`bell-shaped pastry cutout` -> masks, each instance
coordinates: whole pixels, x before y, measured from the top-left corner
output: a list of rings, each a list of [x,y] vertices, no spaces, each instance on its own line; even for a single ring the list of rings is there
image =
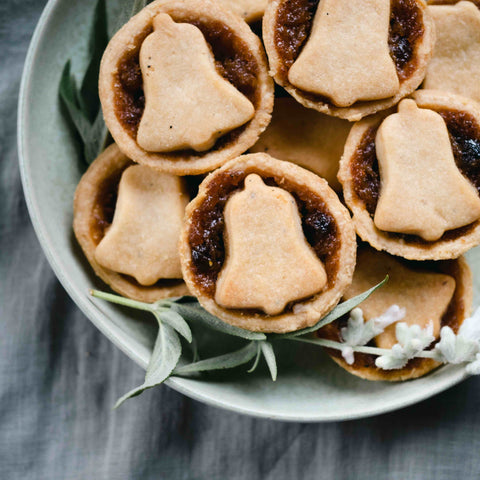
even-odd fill
[[[406,99],[400,103],[397,114],[391,115],[384,120],[377,133],[376,146],[381,182],[380,194],[374,218],[375,227],[385,231],[417,235],[428,241],[438,240],[447,231],[467,225],[480,218],[480,198],[474,186],[464,177],[456,166],[446,124],[439,114],[431,110],[418,108],[414,100]]]
[[[146,166],[135,165],[128,168],[121,177],[117,201],[113,221],[108,231],[95,250],[95,259],[102,266],[116,272],[132,276],[142,285],[147,286],[152,285],[160,279],[181,279],[182,275],[178,248],[180,233],[183,223],[185,208],[189,200],[183,179],[169,174],[160,173]]]
[[[428,8],[435,22],[436,38],[433,56],[429,64],[425,78],[423,88],[427,89],[442,90],[466,96],[480,102],[480,84],[479,80],[480,74],[480,9],[471,1],[462,1],[454,5],[432,5]]]
[[[213,55],[202,33],[196,26],[185,23],[175,23],[168,14],[159,14],[153,19],[154,31],[143,42],[140,52],[140,65],[143,77],[145,98],[145,109],[138,129],[137,142],[144,150],[152,152],[166,152],[191,148],[197,151],[203,151],[212,147],[217,138],[249,121],[255,113],[252,103],[230,83],[217,72]]]
[[[322,0],[316,12],[311,33],[302,51],[290,69],[288,75],[289,83],[302,90],[327,97],[338,107],[348,107],[358,101],[368,101],[389,98],[398,93],[400,85],[395,65],[390,55],[388,42],[390,18],[390,2],[383,0],[364,0],[359,4],[350,0]]]
[[[389,281],[360,305],[366,320],[377,318],[393,305],[397,305],[405,310],[405,317],[400,321],[412,325],[418,325],[423,329],[427,328],[430,323],[433,328],[433,336],[438,337],[441,328],[442,318],[446,312],[455,292],[456,282],[454,277],[442,273],[427,271],[419,271],[407,267],[405,263],[386,253],[367,248],[358,250],[356,267],[352,283],[344,293],[344,299],[348,300],[360,294],[389,275]],[[397,341],[395,331],[397,326],[393,323],[382,333],[375,338],[376,345],[381,348],[391,348]]]
[[[225,263],[219,275],[216,288],[215,301],[220,305],[227,308],[260,309],[271,316],[281,313],[289,302],[305,298],[320,292],[327,283],[327,276],[323,265],[305,239],[297,206],[295,200],[291,194],[280,188],[266,186],[259,175],[251,174],[246,177],[244,190],[233,195],[227,202],[224,213],[227,254]]]

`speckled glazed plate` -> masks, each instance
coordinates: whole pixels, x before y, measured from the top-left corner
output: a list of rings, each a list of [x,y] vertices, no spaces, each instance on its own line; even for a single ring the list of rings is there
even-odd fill
[[[72,233],[72,206],[74,191],[84,169],[77,157],[73,139],[61,114],[57,91],[62,68],[68,58],[72,58],[74,73],[84,71],[86,60],[85,55],[88,29],[96,0],[73,2],[69,0],[50,0],[39,22],[29,50],[22,81],[19,109],[19,156],[24,188],[30,214],[38,237],[51,266],[67,291],[89,319],[116,345],[143,368],[147,365],[155,334],[154,324],[143,317],[135,316],[131,311],[98,301],[92,301],[88,294],[90,287],[102,287],[81,253]],[[366,382],[350,375],[335,365],[321,349],[284,342],[278,345],[279,377],[274,384],[265,372],[199,379],[170,378],[167,382],[168,386],[200,401],[245,414],[283,420],[313,422],[352,419],[374,415],[408,406],[443,391],[466,377],[462,367],[443,367],[418,380],[395,384]],[[475,296],[478,303],[480,284],[480,249],[469,252],[468,259],[476,275]],[[113,18],[119,6],[117,0],[108,2]]]

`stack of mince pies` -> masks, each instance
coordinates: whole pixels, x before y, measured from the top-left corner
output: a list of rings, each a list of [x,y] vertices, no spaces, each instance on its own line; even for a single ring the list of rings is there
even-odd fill
[[[127,22],[112,38],[103,56],[99,79],[99,93],[105,120],[114,142],[92,164],[79,182],[74,201],[74,233],[95,273],[115,291],[129,298],[150,302],[185,294],[194,295],[205,309],[227,323],[255,332],[285,333],[312,326],[338,304],[372,287],[388,274],[391,280],[361,305],[365,320],[378,317],[393,304],[406,309],[405,323],[425,326],[431,321],[436,339],[444,325],[456,332],[470,312],[472,301],[472,276],[462,254],[480,243],[480,74],[480,5],[474,1],[364,0],[359,7],[348,0],[156,0]],[[431,359],[413,359],[401,370],[384,371],[376,367],[374,355],[356,354],[354,364],[347,364],[338,351],[328,351],[332,358],[349,372],[369,380],[403,380],[423,375],[439,365]],[[340,341],[348,315],[316,332],[319,337]],[[396,341],[393,325],[372,340],[371,345],[389,349]]]

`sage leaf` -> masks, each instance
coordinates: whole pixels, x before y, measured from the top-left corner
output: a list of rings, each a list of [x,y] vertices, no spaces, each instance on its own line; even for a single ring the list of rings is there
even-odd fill
[[[193,373],[207,371],[233,368],[247,363],[254,358],[257,352],[257,347],[256,342],[252,341],[242,348],[236,351],[215,357],[203,360],[183,366],[177,367],[172,374],[180,376]]]
[[[164,382],[170,375],[177,365],[181,355],[181,345],[179,337],[175,330],[169,325],[159,321],[159,331],[152,354],[147,369],[144,383],[140,386],[132,390],[120,398],[116,403],[114,408],[118,408],[124,401],[140,394],[147,389],[154,387]]]
[[[85,116],[79,104],[76,82],[71,72],[71,61],[68,59],[62,72],[59,88],[59,94],[62,101],[68,112],[70,119],[72,122],[84,145],[88,139],[91,127],[89,121]]]
[[[163,310],[159,312],[154,312],[155,316],[161,321],[166,323],[176,330],[178,333],[190,343],[192,342],[192,334],[191,330],[189,326],[183,317],[178,313],[171,309],[169,310]]]
[[[265,359],[271,375],[272,380],[276,382],[277,374],[277,366],[276,359],[272,344],[269,342],[264,341],[260,342],[259,341],[261,350]]]
[[[92,125],[97,117],[100,108],[100,102],[98,92],[98,84],[100,64],[103,53],[109,41],[106,7],[105,0],[98,0],[94,11],[93,22],[91,29],[88,46],[88,52],[89,62],[81,84],[80,93],[80,105],[85,116]]]
[[[129,19],[135,15],[145,7],[149,2],[149,0],[135,0],[132,2],[126,2],[126,3],[120,12],[118,16],[114,26],[115,26],[114,30],[115,32],[121,28]]]
[[[258,341],[257,344],[257,351],[254,362],[252,365],[252,366],[247,372],[247,373],[251,373],[255,371],[259,363],[260,358],[262,353],[260,346],[260,341]]]
[[[306,328],[286,335],[282,335],[283,338],[294,337],[314,332],[323,327],[331,323],[349,312],[364,301],[378,289],[382,287],[387,282],[389,277],[387,275],[382,282],[381,282],[365,292],[338,305],[317,323],[311,327]]]
[[[88,131],[86,139],[84,143],[84,157],[87,164],[91,164],[109,144],[109,132],[105,123],[102,110],[100,108],[93,124]]]
[[[192,322],[198,322],[214,330],[230,335],[239,337],[250,340],[265,340],[266,338],[265,334],[258,332],[253,332],[233,326],[224,322],[218,318],[212,315],[202,308],[198,302],[193,303],[181,303],[175,302],[171,304],[171,308],[177,312],[186,320]]]

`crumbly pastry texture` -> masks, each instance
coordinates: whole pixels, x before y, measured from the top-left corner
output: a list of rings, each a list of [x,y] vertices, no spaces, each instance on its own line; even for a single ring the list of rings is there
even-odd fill
[[[109,196],[113,192],[101,192],[104,187],[116,177],[118,182],[121,174],[135,164],[122,153],[114,143],[106,149],[91,165],[82,178],[75,192],[74,207],[74,220],[73,224],[75,235],[88,261],[97,275],[115,291],[129,298],[146,302],[153,302],[165,298],[176,296],[187,295],[188,290],[184,282],[180,280],[170,280],[166,285],[154,284],[149,286],[140,284],[131,277],[122,274],[101,265],[97,259],[96,254],[97,247],[105,237],[105,232],[95,232],[98,221],[104,222],[103,229],[109,230],[100,212],[102,207],[99,203],[104,196]],[[115,191],[116,185],[110,185],[109,190]]]
[[[422,33],[414,48],[413,54],[415,69],[404,78],[393,78],[391,69],[392,63],[385,55],[385,15],[379,15],[379,5],[384,6],[384,2],[368,1],[368,6],[375,13],[365,18],[362,11],[361,25],[372,26],[362,32],[348,1],[321,2],[316,11],[311,34],[306,38],[303,49],[285,74],[284,59],[278,47],[277,35],[278,31],[277,17],[289,0],[272,0],[268,4],[263,21],[263,37],[269,61],[270,71],[276,82],[282,86],[298,101],[307,107],[351,121],[357,121],[364,117],[389,108],[414,91],[423,81],[428,63],[431,57],[435,40],[434,24],[423,0],[417,0],[413,2],[419,11]],[[349,10],[352,16],[350,25],[345,16]],[[363,50],[364,43],[370,40],[373,44]],[[378,91],[371,90],[371,85],[379,85]],[[319,48],[325,55],[316,55]],[[336,70],[335,65],[343,66],[343,69]],[[319,69],[322,73],[311,74]],[[377,73],[382,72],[383,81]],[[371,63],[373,57],[375,64],[374,68]],[[320,79],[323,86],[317,85]],[[338,88],[339,83],[345,88]],[[338,16],[338,21],[332,22]]]
[[[260,40],[240,17],[216,2],[208,0],[158,0],[150,4],[135,16],[116,33],[109,43],[102,59],[99,81],[99,91],[105,122],[118,146],[127,156],[136,162],[173,174],[182,175],[205,173],[218,167],[230,159],[240,155],[253,145],[270,121],[273,104],[273,83],[268,74],[267,62]],[[127,128],[118,115],[119,97],[122,87],[119,81],[125,57],[137,55],[143,42],[152,31],[154,18],[162,14],[169,15],[173,21],[180,24],[184,23],[211,28],[216,42],[221,42],[223,38],[244,54],[250,69],[244,73],[253,88],[251,100],[255,108],[253,116],[250,120],[249,115],[243,116],[247,123],[228,134],[219,136],[216,144],[208,150],[197,152],[192,148],[170,152],[151,152],[141,147],[137,141],[137,132],[135,128]],[[131,67],[133,72],[125,72],[124,77],[129,85],[137,83],[136,76],[140,75],[140,66]],[[167,113],[171,116],[179,115],[184,108],[175,108],[175,99],[172,92],[172,111]],[[178,95],[178,100],[180,104],[184,101],[176,83],[171,90]],[[141,113],[141,101],[134,105],[135,116]],[[174,35],[171,40],[174,44],[178,40]],[[211,45],[214,57],[216,45]],[[210,119],[216,116],[214,111]],[[224,68],[223,64],[217,68]]]
[[[233,194],[227,202],[224,212],[225,224],[225,242],[227,246],[226,260],[217,280],[215,298],[216,303],[226,308],[259,308],[269,315],[275,315],[283,312],[288,303],[314,295],[323,289],[328,281],[324,266],[308,244],[303,232],[297,205],[293,196],[288,192],[280,188],[267,186],[258,174],[249,174],[245,179],[245,188],[241,191]]]
[[[153,20],[154,31],[145,39],[140,50],[140,66],[142,74],[145,99],[145,107],[137,134],[137,144],[148,152],[167,152],[185,149],[192,149],[201,152],[212,148],[220,136],[247,123],[254,116],[254,105],[216,70],[214,57],[201,31],[196,26],[186,23],[175,23],[168,14],[159,14]],[[173,95],[173,87],[182,95]]]
[[[427,89],[438,89],[460,94],[480,102],[480,84],[478,80],[480,73],[480,6],[468,1],[462,1],[458,3],[452,2],[450,4],[432,5],[428,7],[435,23],[437,35],[433,56],[429,64],[423,87]]]
[[[266,154],[258,153],[241,156],[233,160],[208,176],[201,184],[198,196],[187,206],[185,223],[181,238],[180,249],[183,275],[188,286],[205,309],[225,322],[248,330],[279,333],[297,330],[314,324],[337,304],[346,287],[350,284],[355,264],[356,239],[350,216],[326,181],[296,165],[275,159]],[[269,315],[255,309],[225,308],[215,300],[215,293],[206,293],[196,272],[192,253],[191,234],[194,233],[204,237],[204,232],[199,231],[198,212],[207,205],[206,215],[213,214],[217,206],[212,200],[212,190],[219,178],[237,178],[241,177],[255,184],[248,187],[268,199],[269,206],[265,209],[276,209],[279,218],[285,216],[290,225],[287,235],[292,235],[296,244],[292,244],[292,255],[313,262],[313,277],[319,286],[315,294],[308,299],[295,301],[293,306],[278,313],[278,303],[270,311],[275,314]],[[325,287],[321,288],[321,264],[311,256],[303,238],[298,236],[298,221],[292,213],[291,197],[281,190],[288,184],[320,200],[335,224],[338,246],[335,254],[338,267],[331,272]],[[281,273],[288,283],[289,270],[283,268],[282,263],[288,254],[283,245],[273,244],[280,233],[272,231],[269,249],[274,252],[271,260],[269,251],[264,254],[268,264],[263,264],[266,282],[275,281],[268,276],[268,269]],[[261,224],[255,228],[261,238],[255,239],[254,233],[246,230],[248,226],[252,227],[262,216],[253,215],[243,208],[242,218],[246,223],[244,235],[253,242],[269,243],[265,236],[270,234],[269,225]],[[232,243],[227,234],[228,248],[240,246],[240,252],[236,251],[233,265],[227,251],[226,262],[244,278],[252,264],[244,268],[235,264],[239,257],[248,257],[248,245],[242,240]],[[245,190],[240,189],[229,198],[231,209],[236,209],[238,201],[249,203]],[[273,188],[260,184],[274,177],[277,185]],[[239,236],[239,218],[229,222]],[[272,219],[271,227],[277,227],[278,219]],[[256,271],[262,271],[261,256],[256,261],[261,265]],[[272,287],[267,284],[265,290],[267,296]],[[308,295],[306,289],[311,288],[303,286],[302,293]],[[219,275],[228,276],[228,272],[224,271]],[[260,285],[261,277],[254,280]],[[251,249],[255,257],[255,245]],[[296,268],[288,262],[287,267]],[[279,208],[277,202],[284,206]],[[274,260],[280,263],[273,265]]]
[[[367,151],[361,150],[368,135],[378,135],[378,128],[389,114],[395,114],[393,110],[363,120],[354,125],[349,135],[341,162],[338,177],[344,189],[344,199],[353,214],[353,219],[357,233],[362,239],[378,250],[385,250],[391,254],[414,260],[438,260],[456,258],[480,243],[480,221],[474,219],[468,226],[448,231],[437,240],[427,241],[416,236],[404,236],[379,229],[374,220],[378,203],[374,208],[375,212],[369,212],[365,201],[361,199],[355,189],[357,170],[371,167],[364,167],[361,162],[364,155],[371,155],[375,150],[375,144],[366,146]],[[425,109],[445,115],[457,115],[460,120],[465,119],[465,128],[472,129],[477,123],[477,131],[480,132],[480,106],[467,98],[439,91],[419,90],[411,96],[420,110]],[[470,183],[465,190],[462,177],[460,189],[472,200],[473,182],[469,177]],[[451,199],[443,197],[440,202],[448,214],[448,205]],[[408,177],[412,172],[404,172],[405,182],[403,182],[405,191],[409,190]],[[423,172],[429,182],[436,180],[436,176]],[[380,177],[380,182],[376,187],[382,196],[383,181]],[[442,196],[443,184],[439,184],[436,192]],[[458,130],[461,126],[455,125],[454,135],[459,135]],[[402,202],[397,201],[400,214],[403,208]],[[371,177],[372,171],[366,171],[365,179]],[[476,208],[476,199],[474,199],[472,209]],[[433,219],[424,218],[427,224]],[[466,213],[467,217],[471,214],[471,209]],[[452,217],[455,221],[456,209]],[[396,208],[390,204],[390,210]],[[472,140],[479,142],[480,138]]]
[[[360,305],[366,321],[378,317],[394,304],[406,310],[406,317],[401,321],[411,325],[419,325],[424,329],[430,321],[433,325],[433,335],[438,340],[441,327],[448,325],[456,333],[465,319],[470,315],[472,300],[472,277],[470,269],[464,258],[441,262],[408,262],[394,257],[384,252],[378,252],[366,246],[361,246],[358,251],[357,264],[352,283],[345,292],[344,299],[350,298],[360,293],[373,284],[380,281],[388,274],[390,278],[387,284]],[[404,368],[396,370],[383,370],[375,366],[374,357],[370,355],[355,353],[355,362],[350,366],[338,352],[328,351],[335,362],[354,375],[370,380],[402,381],[419,377],[438,367],[439,363],[431,359],[413,359]],[[374,339],[375,345],[381,348],[390,348],[396,343],[395,332],[395,323]],[[341,333],[337,322],[318,332],[320,337],[337,338]]]
[[[351,127],[351,123],[345,120],[326,115],[305,107],[292,98],[288,97],[276,98],[271,122],[254,146],[249,151],[253,153],[264,152],[281,160],[287,160],[315,173],[326,180],[335,191],[340,191],[341,187],[337,178],[339,163],[347,137]]]
[[[480,198],[475,188],[461,173],[456,165],[447,127],[442,117],[432,110],[419,108],[413,99],[405,99],[398,105],[398,113],[388,116],[380,126],[375,139],[381,182],[381,187],[374,219],[376,227],[384,231],[417,235],[428,241],[435,241],[441,238],[446,231],[462,227],[480,219]]]
[[[323,0],[318,7],[314,19],[311,32],[299,55],[288,72],[288,79],[291,84],[301,90],[330,98],[335,106],[348,107],[361,100],[366,101],[383,99],[395,96],[399,90],[399,80],[393,59],[390,55],[388,41],[390,17],[390,3],[383,0],[363,0],[361,9],[352,9],[350,0]],[[344,34],[354,31],[355,35]]]
[[[185,208],[190,198],[185,190],[185,183],[182,178],[162,173],[141,165],[135,165],[127,168],[121,175],[113,220],[105,235],[96,248],[95,257],[98,263],[105,268],[134,277],[140,285],[151,286],[161,279],[182,279],[178,246]]]

